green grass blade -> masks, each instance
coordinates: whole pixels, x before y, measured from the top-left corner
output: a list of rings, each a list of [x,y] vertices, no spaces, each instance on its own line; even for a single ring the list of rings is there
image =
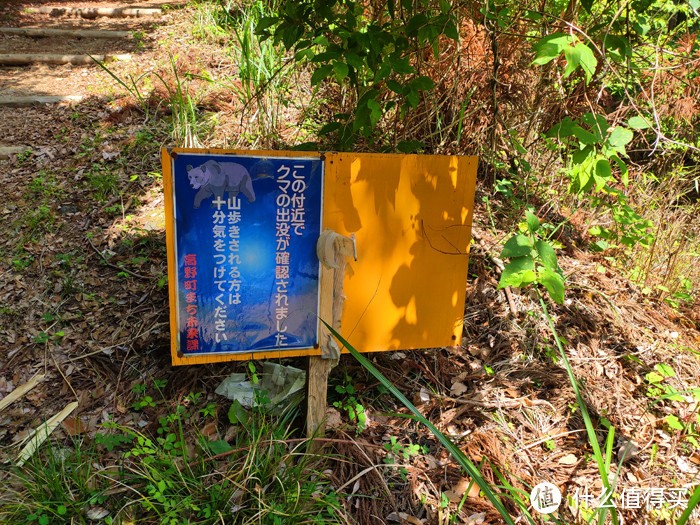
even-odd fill
[[[420,412],[408,399],[361,354],[353,347],[336,331],[323,320],[324,324],[338,340],[353,356],[367,370],[408,409],[412,412],[416,419],[426,426],[444,447],[448,450],[455,461],[459,463],[480,488],[506,522],[510,525],[516,525],[501,501],[493,491],[491,487],[481,475],[477,468],[457,446],[420,413]]]
[[[700,485],[696,487],[696,488],[688,503],[688,505],[676,524],[677,525],[685,525],[690,517],[692,513],[697,506],[700,502]]]
[[[577,381],[562,345],[555,327],[543,298],[538,289],[536,289],[541,306],[544,312],[569,378],[570,382],[575,393],[581,414],[583,419],[590,444],[593,450],[596,461],[602,480],[604,489],[609,489],[610,485],[605,461],[603,457],[594,427],[586,406],[580,389]],[[619,525],[616,509],[602,508],[599,517],[599,523],[604,523],[609,509],[614,525]]]

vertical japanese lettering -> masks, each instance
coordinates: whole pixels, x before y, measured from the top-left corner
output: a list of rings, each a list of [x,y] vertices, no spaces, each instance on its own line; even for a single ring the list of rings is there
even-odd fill
[[[197,314],[198,307],[197,294],[197,263],[196,254],[186,254],[184,258],[184,287],[186,291],[185,296],[187,318],[185,322],[186,335],[185,350],[191,352],[199,350],[199,322]]]

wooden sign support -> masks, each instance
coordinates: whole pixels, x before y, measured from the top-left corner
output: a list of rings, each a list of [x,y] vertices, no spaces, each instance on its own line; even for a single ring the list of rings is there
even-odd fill
[[[343,303],[343,285],[345,270],[345,261],[348,256],[358,260],[354,236],[346,237],[325,229],[320,236],[317,245],[317,254],[321,263],[319,316],[321,320],[328,322],[336,331],[340,332]],[[307,437],[320,437],[324,435],[324,421],[326,416],[327,384],[330,369],[336,365],[340,356],[340,349],[325,325],[321,324],[319,331],[319,342],[322,352],[321,356],[310,356],[309,361],[307,378]]]

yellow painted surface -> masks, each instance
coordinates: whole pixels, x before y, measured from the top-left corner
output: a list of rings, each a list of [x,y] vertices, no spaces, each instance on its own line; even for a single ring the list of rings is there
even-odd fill
[[[464,301],[477,163],[477,157],[335,153],[326,153],[323,225],[343,235],[356,234],[359,261],[348,261],[344,285],[344,303],[341,334],[359,351],[366,352],[454,345],[461,339]]]
[[[361,352],[433,347],[452,345],[461,339],[464,301],[477,163],[477,157],[340,153],[325,153],[325,168],[323,226],[344,235],[356,234],[359,261],[348,261],[344,283],[344,303],[341,334]],[[294,356],[321,355],[318,349],[224,355],[180,357],[176,347],[175,293],[172,188],[169,155],[163,150],[164,179],[171,315],[172,358],[175,365]],[[174,152],[279,156],[298,156],[299,152],[207,150],[182,149]]]

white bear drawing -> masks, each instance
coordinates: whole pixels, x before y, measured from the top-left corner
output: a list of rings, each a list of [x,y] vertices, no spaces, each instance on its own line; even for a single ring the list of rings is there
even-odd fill
[[[187,166],[187,174],[192,187],[199,190],[194,197],[194,209],[199,208],[203,200],[215,195],[222,200],[226,191],[229,199],[236,197],[239,192],[246,196],[249,202],[255,201],[255,195],[250,174],[244,166],[233,162],[219,162],[212,159],[197,167]]]

